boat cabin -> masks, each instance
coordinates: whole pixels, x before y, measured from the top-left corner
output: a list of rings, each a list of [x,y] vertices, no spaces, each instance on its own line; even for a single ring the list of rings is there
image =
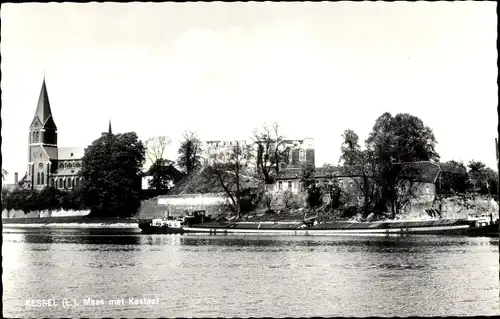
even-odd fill
[[[208,222],[212,219],[210,214],[209,216],[205,210],[199,210],[197,211],[186,211],[183,217],[183,222],[185,225],[189,225],[201,223]]]

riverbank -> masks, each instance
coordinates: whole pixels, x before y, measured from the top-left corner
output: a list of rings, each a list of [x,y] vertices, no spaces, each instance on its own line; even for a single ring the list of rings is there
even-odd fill
[[[60,217],[42,217],[38,218],[34,217],[22,218],[2,218],[2,224],[3,228],[108,228],[133,229],[138,228],[138,220],[135,218],[95,218],[84,216],[62,216]]]

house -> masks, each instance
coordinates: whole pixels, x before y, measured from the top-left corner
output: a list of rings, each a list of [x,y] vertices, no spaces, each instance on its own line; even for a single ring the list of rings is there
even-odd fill
[[[283,161],[280,163],[280,167],[287,168],[299,168],[304,165],[313,166],[315,165],[315,159],[314,138],[304,138],[302,139],[287,139],[283,141],[282,145],[284,153]],[[239,145],[243,147],[250,146],[256,157],[258,150],[256,142],[243,140],[223,141],[217,140],[219,141],[206,141],[204,153],[206,158],[204,163],[206,167],[213,164],[214,155],[215,156],[219,154],[228,153],[234,145]]]
[[[411,186],[414,195],[422,199],[433,199],[436,193],[436,182],[440,173],[440,166],[430,161],[420,162],[394,164],[395,171],[401,181],[400,186],[402,191],[407,190]],[[354,199],[361,200],[361,195],[359,190],[359,186],[362,180],[361,168],[353,167],[332,167],[317,167],[312,175],[318,185],[323,185],[328,186],[335,182],[342,189],[347,193]],[[287,191],[296,194],[303,192],[303,188],[301,182],[302,169],[298,168],[287,168],[281,170],[276,178],[275,183],[267,186],[267,191],[276,194],[283,193]],[[372,178],[368,172],[367,177]]]

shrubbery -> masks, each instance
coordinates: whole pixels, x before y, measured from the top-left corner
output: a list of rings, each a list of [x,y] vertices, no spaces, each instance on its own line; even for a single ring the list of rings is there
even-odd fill
[[[8,211],[15,210],[21,210],[26,214],[33,211],[50,211],[62,209],[67,210],[85,210],[87,208],[83,202],[82,192],[80,188],[73,189],[68,191],[62,191],[52,187],[46,187],[40,191],[17,188],[11,191],[2,191],[2,207]]]

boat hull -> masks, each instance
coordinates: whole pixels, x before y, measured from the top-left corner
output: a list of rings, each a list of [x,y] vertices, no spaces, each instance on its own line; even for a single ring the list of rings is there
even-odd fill
[[[304,236],[330,236],[353,235],[380,235],[384,236],[391,235],[416,235],[420,234],[437,235],[467,235],[467,229],[471,226],[465,225],[458,225],[456,226],[444,226],[405,228],[375,229],[315,229],[311,228],[305,229],[268,229],[264,228],[256,229],[245,229],[217,228],[187,227],[183,229],[187,233],[200,233],[217,235],[218,234],[248,234],[279,235]]]
[[[492,224],[490,225],[483,226],[477,227],[472,227],[468,229],[468,235],[474,237],[499,237],[499,224]]]
[[[142,233],[147,234],[182,234],[185,232],[183,228],[170,227],[166,226],[159,226],[143,225],[139,225],[140,228]]]

